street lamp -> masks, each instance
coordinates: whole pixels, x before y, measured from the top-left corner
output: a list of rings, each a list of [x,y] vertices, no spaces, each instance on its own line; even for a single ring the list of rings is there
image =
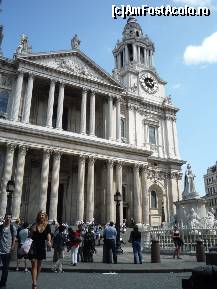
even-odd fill
[[[7,197],[7,205],[6,212],[7,214],[11,214],[12,198],[13,193],[15,189],[15,183],[13,179],[11,178],[12,179],[8,181],[6,188],[7,194],[8,192]]]
[[[123,253],[123,250],[121,249],[120,234],[120,203],[122,199],[121,193],[117,191],[115,195],[114,196],[114,200],[116,203],[116,228],[117,232],[116,243],[116,252],[119,253]]]

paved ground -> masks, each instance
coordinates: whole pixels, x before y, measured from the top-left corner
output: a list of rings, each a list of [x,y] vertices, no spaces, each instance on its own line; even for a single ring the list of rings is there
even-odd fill
[[[102,289],[100,288],[107,289],[153,289],[182,289],[181,280],[184,278],[189,278],[190,273],[146,273],[142,274],[136,273],[128,274],[124,273],[120,274],[90,273],[78,273],[74,272],[72,273],[41,273],[38,285],[38,289]],[[31,289],[31,277],[30,273],[16,272],[10,272],[9,274],[8,285],[7,289]]]
[[[94,255],[94,263],[80,263],[75,267],[72,266],[71,263],[70,253],[67,253],[64,259],[64,263],[63,267],[65,272],[73,271],[74,272],[116,272],[127,273],[134,272],[132,273],[141,272],[147,272],[151,273],[160,272],[191,272],[193,268],[200,266],[205,265],[205,263],[200,263],[196,262],[195,256],[184,255],[181,259],[173,259],[171,255],[161,255],[161,263],[151,263],[151,258],[150,254],[143,254],[143,264],[133,264],[133,255],[131,247],[124,247],[124,254],[118,255],[118,264],[106,264],[102,263],[102,247],[97,247],[97,254]],[[44,271],[49,271],[52,263],[52,252],[47,252],[47,260],[43,262],[43,267]],[[16,267],[16,262],[11,262],[10,266],[13,271]]]

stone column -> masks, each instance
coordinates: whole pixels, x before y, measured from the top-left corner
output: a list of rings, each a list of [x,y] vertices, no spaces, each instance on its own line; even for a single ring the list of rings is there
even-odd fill
[[[30,112],[31,106],[32,97],[33,85],[34,78],[33,74],[30,73],[29,75],[27,87],[24,103],[24,111],[23,115],[22,122],[27,123],[29,123]]]
[[[87,90],[85,89],[82,90],[82,95],[81,110],[81,122],[80,133],[82,134],[86,134],[86,114],[87,98]]]
[[[125,64],[128,64],[129,62],[128,49],[127,44],[125,47]]]
[[[143,211],[143,222],[145,225],[149,225],[150,220],[149,219],[150,204],[149,203],[149,197],[147,185],[147,172],[148,168],[147,166],[143,166],[142,169],[142,185],[143,203],[142,209]]]
[[[141,223],[141,199],[140,195],[141,191],[140,179],[139,172],[139,166],[138,164],[134,164],[134,205],[133,203],[134,209],[134,218],[136,223]]]
[[[90,97],[90,134],[91,136],[95,136],[95,92],[91,92]]]
[[[90,156],[88,162],[88,168],[87,185],[87,198],[86,215],[86,221],[92,222],[94,217],[94,166],[95,158],[92,156]]]
[[[137,48],[135,44],[133,44],[133,61],[135,61],[136,63],[137,59],[137,49],[135,48]]]
[[[24,73],[22,71],[18,71],[18,75],[17,80],[15,92],[13,103],[13,106],[11,118],[12,120],[16,121],[18,120],[20,104],[22,90],[23,80]]]
[[[52,79],[51,78],[49,93],[48,104],[47,115],[46,126],[48,127],[52,127],[52,123],[53,111],[54,100],[55,86],[55,81]]]
[[[11,178],[12,174],[13,162],[15,146],[16,145],[8,143],[10,144],[7,144],[7,148],[6,152],[4,169],[2,178],[0,196],[0,217],[4,217],[5,213],[6,213],[7,203],[7,190],[6,192],[8,182]]]
[[[52,174],[51,187],[50,202],[49,215],[49,219],[50,221],[55,220],[56,222],[57,218],[57,211],[58,199],[59,181],[60,162],[61,157],[61,153],[57,151],[57,152],[54,153],[53,160]]]
[[[13,219],[15,219],[19,218],[20,214],[20,209],[22,194],[23,181],[24,173],[25,159],[27,150],[26,146],[19,146],[19,150],[18,155],[16,170],[15,183],[15,190],[13,194],[12,205],[12,215]]]
[[[84,190],[85,172],[85,156],[81,155],[80,157],[79,155],[78,166],[78,185],[77,194],[78,192],[77,201],[77,221],[83,221],[84,215]]]
[[[114,219],[114,199],[113,182],[113,167],[114,163],[113,160],[108,160],[107,167],[107,189],[106,206],[107,204],[106,213],[106,222],[112,221],[116,221]]]
[[[39,210],[41,210],[46,211],[47,197],[48,180],[49,172],[49,168],[50,152],[51,154],[50,150],[46,149],[44,149],[43,153],[43,157],[41,175],[41,185],[39,201]]]
[[[141,63],[140,57],[141,59],[140,52],[140,46],[137,46],[138,52],[137,56],[138,54],[138,63]]]
[[[64,83],[60,83],[59,92],[58,100],[57,115],[57,119],[56,128],[58,129],[62,129],[62,123],[63,111],[64,95]]]
[[[120,98],[118,98],[116,104],[116,139],[119,143],[121,140],[121,127],[120,120],[121,122],[120,113]]]
[[[113,98],[114,97],[110,96],[108,98],[108,139],[110,139],[111,141],[112,137],[112,122],[113,106]]]
[[[178,141],[177,130],[176,123],[176,119],[174,116],[172,123],[173,132],[174,142],[174,153],[176,158],[180,158],[179,149]]]
[[[124,223],[123,222],[123,204],[122,187],[122,162],[118,162],[116,165],[116,175],[117,191],[119,191],[120,192],[122,197],[122,201],[120,203],[120,224]]]

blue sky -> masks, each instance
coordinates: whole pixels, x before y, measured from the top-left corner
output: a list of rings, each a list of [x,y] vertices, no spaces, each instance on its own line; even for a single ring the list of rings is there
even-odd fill
[[[81,50],[111,74],[114,64],[112,52],[117,40],[121,39],[123,30],[126,20],[120,18],[115,20],[111,15],[111,5],[129,4],[135,6],[145,5],[156,6],[165,5],[182,6],[186,4],[191,6],[203,5],[211,7],[211,15],[207,17],[185,17],[181,16],[175,17],[153,16],[137,17],[144,34],[148,34],[154,43],[156,49],[154,62],[158,72],[163,79],[167,81],[167,95],[171,94],[173,102],[180,108],[177,118],[177,123],[181,157],[190,163],[196,176],[196,187],[202,196],[204,192],[203,176],[206,172],[207,167],[214,165],[217,159],[216,155],[217,141],[216,125],[217,109],[217,33],[217,23],[216,0],[129,0],[125,1],[111,0],[60,0],[3,0],[1,7],[0,23],[4,25],[4,39],[2,45],[4,56],[11,58],[19,42],[20,35],[24,33],[28,35],[30,44],[34,52],[69,49],[72,36],[77,33],[81,41]],[[183,166],[183,173],[186,167]]]

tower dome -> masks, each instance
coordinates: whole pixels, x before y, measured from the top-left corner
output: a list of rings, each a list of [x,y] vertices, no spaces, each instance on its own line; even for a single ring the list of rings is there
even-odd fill
[[[130,18],[129,16],[127,23],[124,28],[123,33],[123,40],[135,38],[137,38],[143,35],[143,34],[142,30],[140,26],[137,22],[137,20],[136,18],[131,16]]]

